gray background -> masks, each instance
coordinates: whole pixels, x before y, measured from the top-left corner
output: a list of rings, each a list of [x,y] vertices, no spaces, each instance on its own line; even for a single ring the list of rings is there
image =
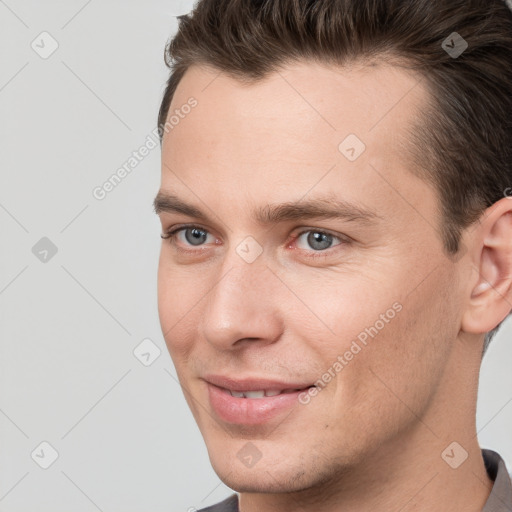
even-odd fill
[[[160,329],[157,311],[156,274],[160,240],[159,222],[150,205],[159,185],[159,150],[156,146],[104,200],[94,199],[92,190],[106,181],[147,139],[156,125],[156,117],[167,73],[163,60],[164,43],[177,27],[175,16],[189,11],[192,1],[154,0],[150,2],[82,0],[54,1],[0,0],[0,133],[2,164],[0,175],[0,226],[2,237],[0,265],[0,512],[182,511],[215,503],[232,493],[211,470],[204,444],[182,395]],[[512,462],[512,361],[511,325],[509,320],[493,342],[482,367],[477,423],[481,445],[499,451],[510,466]],[[59,456],[46,470],[40,466],[51,462],[51,450],[41,442],[49,443]],[[142,352],[151,354],[137,359],[133,350],[145,339]],[[47,237],[58,250],[53,256],[47,241]]]

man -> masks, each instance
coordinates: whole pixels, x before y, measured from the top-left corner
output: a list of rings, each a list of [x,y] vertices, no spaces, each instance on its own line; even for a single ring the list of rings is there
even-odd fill
[[[226,485],[238,492],[209,511],[417,511],[512,511],[512,484],[504,461],[497,452],[479,448],[475,423],[479,368],[486,346],[512,308],[512,202],[509,197],[512,183],[512,15],[503,0],[200,0],[191,14],[180,19],[179,31],[166,49],[172,70],[158,117],[162,138],[162,183],[154,205],[163,229],[158,276],[159,312],[162,330],[188,404],[204,438],[214,470]]]

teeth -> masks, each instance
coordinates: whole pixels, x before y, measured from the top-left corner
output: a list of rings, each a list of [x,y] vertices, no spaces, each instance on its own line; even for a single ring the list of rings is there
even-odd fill
[[[265,391],[248,391],[243,393],[246,398],[253,399],[264,398],[265,396]]]
[[[253,399],[258,399],[266,397],[273,397],[283,393],[291,392],[294,390],[263,390],[242,392],[230,390],[230,392],[233,397]]]

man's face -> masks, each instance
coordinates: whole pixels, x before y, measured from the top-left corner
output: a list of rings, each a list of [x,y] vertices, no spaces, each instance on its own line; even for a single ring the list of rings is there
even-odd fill
[[[204,213],[204,218],[174,212],[162,205],[160,217],[164,233],[174,227],[188,227],[162,243],[158,276],[158,295],[161,326],[188,403],[204,437],[214,469],[226,484],[238,491],[293,491],[318,485],[347,468],[369,464],[397,455],[395,449],[420,431],[431,437],[421,420],[437,421],[432,412],[447,378],[443,373],[460,326],[460,278],[457,265],[445,257],[437,227],[440,223],[436,191],[414,175],[405,144],[407,132],[428,94],[417,78],[396,67],[326,68],[315,63],[294,64],[258,83],[245,85],[215,71],[191,67],[180,83],[170,107],[170,116],[193,96],[198,104],[164,136],[161,193],[175,196]],[[329,207],[328,200],[342,202],[340,218],[291,215],[257,220],[252,213],[269,214],[279,205],[302,207],[319,200],[319,208]]]

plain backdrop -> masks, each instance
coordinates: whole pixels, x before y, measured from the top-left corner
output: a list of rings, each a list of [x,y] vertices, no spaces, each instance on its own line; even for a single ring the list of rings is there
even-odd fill
[[[167,72],[162,59],[166,40],[177,30],[176,16],[190,11],[191,1],[69,0],[65,1],[0,0],[0,134],[1,156],[0,185],[0,421],[0,512],[84,512],[187,511],[217,502],[232,493],[212,471],[203,441],[182,394],[160,330],[157,310],[156,277],[161,228],[151,206],[160,181],[160,154],[157,146],[101,201],[92,194],[143,145],[156,126],[156,120]],[[508,321],[492,344],[482,366],[477,421],[480,444],[498,451],[510,465],[512,461],[512,358],[511,327]]]

